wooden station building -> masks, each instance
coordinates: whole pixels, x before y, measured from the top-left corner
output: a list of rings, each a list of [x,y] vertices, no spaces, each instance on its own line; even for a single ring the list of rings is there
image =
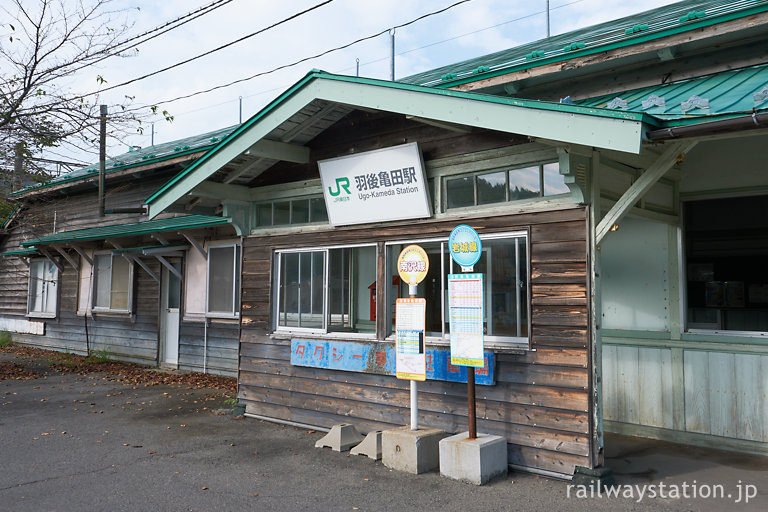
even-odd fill
[[[484,251],[474,270],[485,274],[485,367],[478,373],[478,430],[506,437],[510,467],[568,478],[577,466],[592,468],[603,465],[604,430],[757,453],[768,450],[768,275],[762,262],[768,253],[768,174],[762,156],[768,119],[768,1],[738,1],[687,1],[392,82],[312,71],[241,126],[229,130],[181,169],[168,162],[153,177],[156,187],[143,198],[149,215],[115,219],[118,235],[101,227],[39,225],[42,233],[26,234],[21,227],[40,207],[29,206],[12,220],[2,247],[5,267],[30,276],[29,284],[16,282],[14,303],[0,298],[0,323],[45,322],[45,331],[18,335],[22,342],[63,347],[53,333],[66,331],[80,344],[78,323],[144,330],[143,359],[162,363],[168,350],[160,320],[177,269],[180,324],[179,367],[211,370],[238,370],[239,396],[250,416],[321,428],[348,421],[364,431],[408,423],[408,384],[393,375],[393,302],[408,293],[393,264],[403,246],[418,242],[430,257],[430,271],[417,293],[427,299],[428,380],[419,387],[420,423],[455,433],[466,428],[466,401],[463,369],[448,364],[447,274],[454,272],[446,244],[452,227],[467,223],[480,233]],[[116,268],[128,266],[134,294],[124,311],[100,311],[106,299],[125,301]],[[54,294],[41,283],[62,283],[56,311],[40,311],[37,297]],[[105,285],[106,255],[110,255],[112,282]],[[116,340],[110,350],[132,343]],[[19,257],[32,255],[28,269]]]

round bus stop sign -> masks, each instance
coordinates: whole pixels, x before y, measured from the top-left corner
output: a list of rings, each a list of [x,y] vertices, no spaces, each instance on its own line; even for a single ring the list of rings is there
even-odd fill
[[[473,228],[467,225],[458,225],[451,232],[448,243],[451,257],[463,269],[471,269],[478,261],[482,252],[482,243],[478,234]]]
[[[397,265],[398,271],[401,279],[409,285],[414,286],[420,283],[426,276],[429,269],[429,262],[427,254],[424,249],[417,245],[409,245],[402,250],[398,258]]]

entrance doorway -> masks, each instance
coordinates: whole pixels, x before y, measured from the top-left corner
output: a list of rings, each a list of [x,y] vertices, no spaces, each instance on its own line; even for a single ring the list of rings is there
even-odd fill
[[[160,361],[162,365],[171,366],[178,366],[179,350],[179,329],[181,290],[181,281],[180,277],[182,268],[181,260],[168,258],[168,261],[179,274],[172,272],[164,265],[162,269],[160,320]]]

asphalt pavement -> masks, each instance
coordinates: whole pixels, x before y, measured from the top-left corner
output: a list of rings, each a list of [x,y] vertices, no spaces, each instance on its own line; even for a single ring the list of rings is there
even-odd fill
[[[720,510],[765,510],[764,489],[750,503],[680,498],[584,497],[564,481],[515,472],[480,487],[444,478],[437,473],[413,475],[393,471],[367,458],[313,447],[324,433],[247,418],[238,420],[225,412],[224,397],[214,390],[169,386],[130,386],[104,379],[102,375],[59,374],[53,371],[45,378],[0,381],[0,511],[219,511],[240,510],[279,511],[485,511]]]

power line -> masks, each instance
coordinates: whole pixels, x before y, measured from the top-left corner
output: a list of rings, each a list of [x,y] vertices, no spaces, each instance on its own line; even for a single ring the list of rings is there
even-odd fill
[[[170,31],[180,27],[229,3],[234,0],[216,0],[211,3],[165,23],[152,29],[127,39],[104,50],[109,51],[115,50],[114,53],[110,53],[96,60],[76,68],[71,72],[75,72],[119,54],[142,44]],[[122,47],[131,42],[144,37],[151,34],[152,36],[125,47]]]
[[[440,10],[427,13],[407,22],[385,29],[377,33],[357,39],[353,41],[298,60],[291,63],[279,66],[267,71],[257,73],[248,77],[242,78],[231,82],[170,99],[156,102],[152,105],[159,105],[166,104],[235,85],[262,76],[270,74],[283,69],[289,68],[310,60],[315,59],[346,48],[367,40],[373,39],[387,33],[391,30],[405,27],[415,23],[423,19],[442,13],[459,5],[469,2],[470,0],[460,0]],[[146,106],[129,109],[125,111],[136,111],[147,107]]]
[[[325,1],[290,16],[257,31],[230,42],[208,51],[185,60],[155,71],[135,78],[103,89],[82,95],[73,97],[70,101],[76,100],[118,88],[159,74],[183,65],[209,55],[260,34],[317,9],[333,2],[335,0],[325,0]]]

